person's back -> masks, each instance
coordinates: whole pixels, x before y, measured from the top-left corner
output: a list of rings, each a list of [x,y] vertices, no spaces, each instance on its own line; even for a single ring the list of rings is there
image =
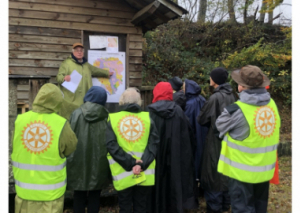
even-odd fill
[[[67,178],[65,156],[69,155],[76,149],[77,139],[69,124],[66,119],[56,114],[60,109],[63,99],[62,95],[58,88],[52,84],[45,84],[40,89],[34,101],[32,110],[17,117],[15,124],[12,158],[14,178],[15,178],[15,185],[17,194],[15,200],[15,212],[18,213],[22,212],[26,213],[37,212],[52,212],[59,213],[63,211],[64,196]]]
[[[108,185],[110,173],[107,158],[106,160],[107,150],[105,144],[105,138],[108,114],[108,110],[104,107],[107,98],[106,91],[100,87],[94,86],[89,89],[84,98],[84,103],[72,113],[70,120],[71,127],[77,136],[78,142],[76,151],[67,158],[68,190],[74,190],[74,212],[82,212],[85,208],[86,199],[88,199],[88,212],[98,212],[100,207],[100,202],[99,204],[101,189]]]
[[[257,66],[247,65],[239,70],[233,71],[231,75],[234,81],[239,84],[240,100],[231,105],[226,107],[216,122],[216,126],[220,133],[219,137],[223,137],[221,153],[218,164],[218,172],[219,172],[229,177],[229,188],[233,212],[243,212],[247,213],[254,212],[266,212],[268,203],[269,181],[274,175],[277,147],[279,140],[280,124],[280,118],[276,104],[270,97],[270,95],[264,87],[269,85],[270,81]]]
[[[221,139],[218,138],[218,134],[215,128],[215,122],[217,118],[221,113],[225,107],[231,104],[237,100],[230,85],[226,83],[228,76],[228,72],[223,68],[216,68],[210,72],[210,86],[214,86],[213,94],[209,98],[202,108],[198,117],[197,116],[197,120],[200,125],[207,126],[209,129],[207,134],[201,167],[201,172],[200,183],[204,189],[204,195],[206,200],[208,212],[219,211],[228,211],[230,205],[228,191],[228,178],[217,172],[217,165],[220,154],[221,148]]]
[[[196,142],[195,161],[195,165],[196,179],[199,180],[200,176],[199,172],[201,171],[200,164],[202,160],[202,154],[204,149],[205,139],[207,134],[208,128],[199,124],[198,123],[196,119],[198,116],[203,106],[206,101],[204,97],[200,95],[201,91],[201,87],[195,82],[191,80],[186,79],[184,85],[184,90],[186,98],[187,98],[185,110],[185,113],[189,119],[189,121],[192,127],[193,131],[195,135]]]
[[[170,84],[166,82],[160,82],[154,89],[153,93],[154,95],[153,103],[148,106],[151,118],[152,118],[159,132],[160,142],[156,159],[157,163],[156,170],[155,189],[152,195],[152,208],[150,212],[182,212],[186,209],[197,209],[197,199],[194,193],[195,187],[193,155],[191,136],[188,127],[189,126],[188,121],[184,113],[180,107],[172,101],[173,99],[172,89]]]

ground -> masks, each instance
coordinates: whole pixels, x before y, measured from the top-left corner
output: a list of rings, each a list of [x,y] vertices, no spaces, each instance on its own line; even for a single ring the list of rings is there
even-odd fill
[[[283,156],[279,158],[279,173],[280,181],[279,185],[270,184],[270,190],[268,208],[268,213],[290,213],[292,206],[292,200],[291,195],[292,183],[291,181],[292,173],[291,169],[292,165],[291,156]],[[116,197],[101,198],[101,207],[99,213],[118,213],[119,211]],[[195,213],[205,213],[205,200],[202,198],[200,198],[200,208],[196,211],[189,211]],[[73,213],[73,210],[65,210],[64,213]]]

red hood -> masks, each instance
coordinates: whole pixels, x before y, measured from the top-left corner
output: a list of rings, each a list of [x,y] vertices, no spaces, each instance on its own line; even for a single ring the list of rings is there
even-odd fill
[[[160,82],[154,87],[153,94],[153,99],[152,103],[154,103],[161,100],[166,100],[173,101],[173,90],[171,84],[168,82]]]

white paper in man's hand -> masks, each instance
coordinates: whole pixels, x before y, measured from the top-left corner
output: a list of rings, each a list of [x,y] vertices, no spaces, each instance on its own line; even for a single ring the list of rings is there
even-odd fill
[[[71,80],[68,82],[66,81],[62,83],[62,87],[63,86],[67,89],[73,93],[75,93],[76,90],[82,78],[82,75],[80,74],[75,70],[74,69],[70,76]]]

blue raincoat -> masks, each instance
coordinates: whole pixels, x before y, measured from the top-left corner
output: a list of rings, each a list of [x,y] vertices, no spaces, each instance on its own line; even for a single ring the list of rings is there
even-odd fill
[[[199,125],[197,121],[197,118],[206,100],[203,96],[200,95],[201,91],[201,87],[194,81],[186,79],[185,82],[185,92],[186,100],[185,113],[187,117],[188,117],[194,133],[196,139],[196,143],[195,162],[196,179],[200,179],[200,173],[201,169],[200,167],[202,158],[202,154],[204,149],[205,140],[208,130],[208,128],[204,126]]]

